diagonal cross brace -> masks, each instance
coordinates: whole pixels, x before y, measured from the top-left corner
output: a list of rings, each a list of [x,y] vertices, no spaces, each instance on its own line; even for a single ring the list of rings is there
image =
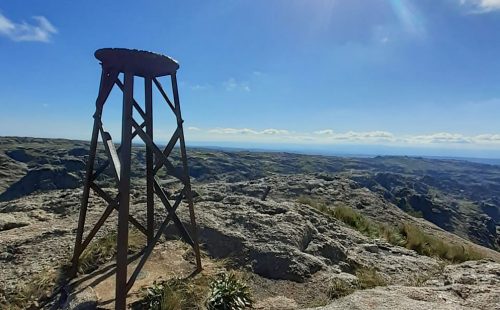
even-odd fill
[[[164,150],[163,153],[166,157],[168,157],[173,149],[178,140],[180,136],[181,131],[180,131],[179,127],[178,127],[172,136],[170,140]],[[163,164],[160,159],[157,159],[155,166],[153,170],[153,174],[156,174],[163,165]]]
[[[113,203],[113,198],[103,190],[96,184],[93,181],[91,184],[91,188],[102,198],[108,203],[113,205],[114,209],[115,209],[119,212],[120,211],[118,203]],[[146,230],[133,216],[129,215],[128,217],[128,221],[132,224],[140,231],[144,234],[147,235],[147,231]]]
[[[176,110],[174,106],[163,89],[162,85],[160,83],[157,79],[158,78],[154,78],[153,81],[155,84],[157,88],[163,97],[164,99],[170,107],[173,112],[176,113]]]
[[[107,167],[109,166],[110,162],[110,160],[108,159],[99,167],[96,170],[93,174],[91,179],[92,181],[96,180],[99,175],[104,172]],[[135,129],[132,135],[132,140],[139,133]],[[119,154],[121,149],[121,146],[119,146],[116,150],[117,154]],[[146,127],[146,123],[144,122],[139,126],[142,128]]]
[[[101,216],[87,236],[86,238],[81,245],[80,244],[79,250],[74,257],[74,260],[76,257],[80,257],[81,254],[86,248],[104,223],[107,219],[113,210],[114,208],[114,204],[117,204],[119,198],[118,194],[113,200],[111,203],[110,202]]]
[[[147,147],[151,148],[158,158],[159,163],[165,165],[168,173],[182,181],[185,185],[185,177],[180,173],[177,170],[171,163],[165,155],[156,145],[152,140],[137,123],[135,120],[132,120],[132,124],[134,128],[138,131],[138,134],[145,143]]]
[[[106,153],[108,158],[108,163],[109,161],[112,165],[116,182],[119,183],[120,179],[120,171],[121,167],[119,157],[118,155],[110,134],[103,129],[102,125],[101,123],[100,129],[101,135]]]
[[[165,193],[158,183],[158,182],[155,178],[154,183],[155,193],[158,195],[162,202],[169,215],[172,219],[184,240],[192,246],[194,245],[194,243],[190,235],[187,231],[185,227],[178,217],[173,208],[170,204],[167,198]],[[181,198],[183,194],[184,189],[181,193]]]

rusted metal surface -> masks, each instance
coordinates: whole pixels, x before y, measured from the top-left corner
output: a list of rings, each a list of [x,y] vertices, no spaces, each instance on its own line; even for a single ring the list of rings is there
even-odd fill
[[[187,159],[187,155],[183,131],[183,122],[180,107],[180,103],[176,75],[174,72],[171,76],[172,89],[174,98],[175,113],[177,120],[177,125],[179,133],[179,139],[181,155],[181,159],[183,167],[184,177],[184,182],[186,189],[186,195],[188,200],[188,204],[194,244],[193,248],[195,253],[197,268],[198,271],[201,271],[202,267],[201,262],[201,258],[198,239],[198,235],[196,222],[195,217],[193,200],[190,180],[189,173],[189,169]]]
[[[94,55],[101,61],[102,71],[90,147],[90,152],[86,168],[77,232],[73,257],[73,276],[77,273],[79,257],[114,210],[118,211],[118,234],[117,241],[115,309],[125,309],[127,293],[133,285],[136,278],[171,220],[177,228],[183,239],[192,246],[196,257],[197,271],[202,270],[187,157],[176,77],[178,66],[177,62],[169,57],[149,52],[123,49],[99,49]],[[145,226],[139,222],[130,214],[130,185],[132,140],[138,136],[143,140],[146,146],[146,199],[147,217]],[[153,134],[153,82],[176,117],[177,127],[163,151],[155,144]],[[122,130],[121,145],[116,149],[110,134],[104,130],[101,120],[103,107],[115,83],[123,93]],[[132,275],[128,279],[127,264],[131,260],[127,257],[129,222],[147,236],[147,243],[141,253],[142,257]],[[108,204],[103,213],[84,239],[84,232],[86,214],[91,189]],[[155,176],[161,168],[166,169],[168,175],[175,176],[184,186],[172,205]],[[114,198],[94,182],[111,164],[119,192]],[[144,77],[145,110],[140,106],[133,96],[135,76]],[[189,232],[177,216],[176,211],[185,197],[188,202],[191,232]],[[156,232],[154,226],[155,218],[154,207],[154,195],[159,197],[165,208],[164,220]],[[101,137],[108,160],[94,170],[99,134]],[[157,78],[166,75],[171,75],[173,103],[169,98]],[[175,167],[169,159],[169,155],[179,141],[182,167]],[[144,120],[140,125],[133,118],[134,108]],[[124,83],[119,78],[120,72],[124,74]]]
[[[124,77],[123,103],[122,122],[122,136],[120,158],[120,165],[121,165],[119,186],[120,202],[118,216],[117,250],[116,253],[116,286],[115,305],[116,309],[125,309],[126,305],[126,300],[127,264],[128,242],[128,233],[129,231],[128,222],[130,199],[130,174],[131,170],[132,124],[133,100],[133,86],[134,78],[133,74],[129,72],[125,72]]]
[[[171,108],[172,112],[176,113],[175,108],[170,100],[163,89],[162,85],[159,82],[155,77],[153,80],[159,91],[169,106]]]
[[[154,177],[153,170],[154,158],[154,154],[150,147],[146,147],[146,172],[147,212],[147,232],[148,244],[152,244],[154,237]],[[145,82],[144,86],[145,90],[145,114],[143,117],[145,121],[146,127],[146,133],[153,141],[153,110],[152,101],[153,103],[152,94],[152,78],[145,78]]]
[[[173,74],[178,70],[179,66],[175,60],[167,56],[147,51],[126,49],[122,48],[105,48],[95,51],[95,57],[101,61],[105,67],[110,67],[121,72],[129,72],[141,77],[158,77]]]

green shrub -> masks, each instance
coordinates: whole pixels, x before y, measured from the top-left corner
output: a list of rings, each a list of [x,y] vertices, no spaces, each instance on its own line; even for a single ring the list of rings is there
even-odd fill
[[[182,279],[171,279],[171,280],[159,282],[154,282],[152,286],[144,289],[143,298],[140,302],[140,308],[152,310],[180,310],[189,308],[191,300],[190,291],[188,286]]]
[[[207,308],[211,310],[238,310],[243,309],[252,305],[252,301],[249,287],[232,272],[220,274],[210,282],[209,286],[210,288],[210,294],[207,303]]]

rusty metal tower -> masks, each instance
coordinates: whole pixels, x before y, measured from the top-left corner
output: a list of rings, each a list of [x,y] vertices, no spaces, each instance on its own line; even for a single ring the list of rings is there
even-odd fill
[[[116,286],[115,305],[116,309],[126,309],[126,296],[156,244],[165,230],[170,220],[175,224],[182,238],[192,246],[196,257],[197,271],[201,270],[201,263],[187,158],[176,75],[179,66],[176,61],[166,56],[144,51],[116,48],[106,48],[95,51],[95,57],[101,62],[102,72],[98,96],[96,102],[96,109],[84,184],[72,264],[74,274],[76,274],[79,258],[113,210],[118,210],[118,222],[116,268]],[[147,219],[145,227],[129,213],[130,197],[131,149],[133,140],[137,135],[146,145],[146,169]],[[155,84],[159,92],[176,117],[177,127],[165,148],[161,150],[153,141],[153,84]],[[109,133],[104,129],[101,118],[104,105],[111,91],[116,84],[123,93],[123,103],[121,145],[116,149]],[[127,261],[129,222],[146,235],[147,241],[137,266],[131,276],[127,275]],[[108,204],[102,215],[84,239],[84,228],[91,189]],[[182,182],[183,188],[173,203],[169,201],[156,176],[160,168],[165,168],[167,173]],[[118,194],[113,197],[96,184],[95,180],[110,164],[117,184]],[[165,207],[165,218],[155,233],[154,220],[154,197],[156,193]],[[186,229],[176,214],[176,210],[184,199],[187,199],[190,217],[191,231]],[[144,78],[144,110],[134,98],[134,77]],[[96,153],[100,134],[108,160],[95,169]],[[178,141],[179,143],[182,167],[175,167],[168,158]],[[169,99],[158,79],[164,76],[170,76],[173,96],[173,102]],[[140,125],[133,117],[133,109],[144,119]],[[124,82],[119,79],[122,73]]]

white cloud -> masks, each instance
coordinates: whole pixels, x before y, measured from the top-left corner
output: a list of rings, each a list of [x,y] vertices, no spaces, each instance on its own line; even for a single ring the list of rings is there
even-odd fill
[[[238,134],[243,135],[254,134],[258,134],[258,132],[247,128],[243,128],[239,129],[235,128],[217,128],[209,130],[209,133],[218,134],[225,134],[234,135]]]
[[[323,144],[340,144],[344,143],[365,144],[406,145],[439,145],[444,146],[459,145],[483,145],[500,146],[500,134],[495,134],[465,135],[457,133],[440,132],[436,133],[415,135],[396,135],[390,132],[384,131],[370,131],[358,132],[354,131],[340,132],[336,132],[331,129],[324,129],[311,132],[296,132],[284,129],[279,129],[271,128],[260,130],[248,128],[216,128],[205,130],[194,127],[196,133],[200,138],[208,140],[244,141],[296,143]]]
[[[200,131],[201,129],[197,127],[191,126],[187,128],[189,129],[187,130],[194,131]]]
[[[350,132],[334,135],[335,139],[342,140],[358,141],[369,140],[393,140],[395,136],[391,133],[383,131],[358,132],[348,131]]]
[[[444,132],[439,132],[441,133],[437,133],[425,135],[421,135],[413,136],[406,138],[406,142],[410,143],[429,144],[433,144],[440,143],[444,144],[453,143],[472,143],[474,140],[461,134],[457,134]]]
[[[283,130],[271,128],[270,129],[266,129],[260,132],[259,134],[272,135],[284,135],[289,134],[289,131],[287,130]]]
[[[345,133],[337,133],[330,129],[325,129],[312,132],[318,136],[327,137],[332,140],[348,140],[352,141],[363,140],[393,140],[395,136],[391,133],[383,131],[379,131],[359,132],[350,131]]]
[[[284,130],[271,128],[260,131],[255,130],[246,128],[217,128],[209,130],[209,133],[219,134],[238,135],[236,134],[247,135],[285,135],[289,134],[289,130]]]
[[[207,84],[199,85],[201,84],[194,84],[196,85],[191,85],[190,88],[191,90],[200,91],[206,90],[211,88],[211,85]]]
[[[482,134],[473,137],[472,140],[477,143],[500,143],[500,134]]]
[[[35,20],[35,24],[30,24],[24,21],[20,23],[15,23],[10,20],[5,16],[0,13],[0,35],[7,37],[14,41],[18,41],[49,42],[52,35],[58,33],[58,30],[52,25],[48,19],[42,16],[37,16],[31,17]]]
[[[238,90],[243,91],[250,92],[250,88],[247,82],[240,82],[233,78],[230,78],[226,81],[225,81],[222,83],[224,87],[227,91],[233,91]]]
[[[315,131],[314,134],[321,135],[332,135],[334,134],[333,130],[329,129],[325,129],[323,130]]]
[[[500,10],[500,0],[459,0],[460,4],[472,10],[472,12],[477,13],[485,13],[497,10]]]

